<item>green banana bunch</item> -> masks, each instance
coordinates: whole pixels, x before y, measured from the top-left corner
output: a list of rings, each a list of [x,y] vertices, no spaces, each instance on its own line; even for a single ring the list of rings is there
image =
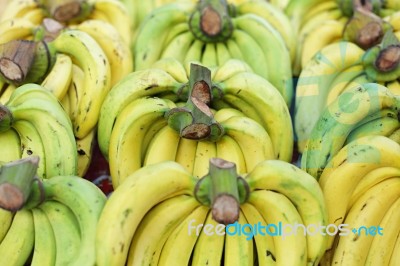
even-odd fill
[[[257,74],[265,78],[274,85],[290,107],[293,96],[293,86],[291,66],[291,61],[295,51],[296,41],[289,21],[280,9],[263,0],[244,2],[239,4],[208,0],[195,3],[188,1],[180,1],[160,6],[152,10],[143,21],[133,44],[134,70],[141,70],[149,68],[159,59],[172,57],[185,64],[191,61],[197,61],[208,67],[216,67],[220,66],[230,59],[240,59],[246,62],[253,70]]]
[[[2,160],[7,162],[17,159],[33,156],[38,156],[41,158],[37,172],[40,178],[49,178],[60,175],[75,175],[77,172],[77,150],[71,122],[67,114],[54,95],[43,87],[35,84],[27,84],[19,87],[12,93],[10,99],[0,108],[3,114],[0,124],[1,129],[0,138],[3,144],[1,156]]]
[[[349,137],[356,139],[363,136],[380,135],[390,137],[397,130],[398,123],[394,120],[398,120],[399,98],[391,93],[388,88],[376,83],[365,83],[350,89],[337,97],[324,111],[312,130],[301,159],[301,167],[306,171],[317,179],[319,179],[325,168],[329,167],[330,162],[341,149],[344,145]],[[382,130],[380,125],[374,128],[372,126],[377,120],[382,123],[382,127],[386,125],[385,118],[393,119],[395,125],[389,130]]]
[[[105,205],[98,224],[96,247],[97,265],[135,265],[139,263],[159,265],[187,265],[191,259],[196,265],[207,262],[219,265],[223,260],[225,265],[248,265],[261,264],[266,261],[292,265],[318,264],[325,250],[327,237],[322,234],[305,235],[301,230],[286,235],[272,236],[265,231],[264,236],[257,234],[255,225],[280,224],[302,224],[306,227],[312,224],[325,225],[327,217],[322,192],[316,180],[311,176],[287,162],[276,160],[266,160],[260,163],[244,177],[238,176],[235,164],[220,158],[214,158],[209,161],[209,172],[200,179],[194,176],[181,165],[171,160],[145,166],[131,174],[110,196]],[[241,226],[247,229],[238,229],[241,233],[231,233],[234,226]],[[204,225],[207,230],[203,230],[200,225]],[[249,224],[255,228],[249,228],[246,224]]]
[[[397,220],[400,194],[400,181],[399,177],[400,171],[399,163],[400,155],[400,147],[398,143],[384,136],[365,136],[348,143],[335,155],[324,170],[319,181],[325,199],[328,216],[328,223],[343,227],[343,231],[330,234],[326,252],[321,265],[330,265],[334,264],[347,265],[358,263],[365,265],[393,265],[388,262],[398,260],[398,253],[394,253],[394,249],[400,226]]]
[[[196,154],[196,145],[190,144],[180,145],[182,135],[178,125],[174,128],[177,132],[165,130],[161,131],[167,124],[166,114],[169,110],[180,107],[191,98],[190,69],[185,70],[184,66],[172,57],[158,61],[152,68],[133,72],[110,91],[102,107],[98,127],[98,141],[101,152],[106,157],[110,164],[110,168],[117,185],[128,175],[144,163],[150,163],[154,160],[174,159],[177,155],[182,162],[189,169],[204,169],[204,167],[193,165]],[[291,120],[287,107],[281,95],[270,83],[263,78],[251,72],[250,68],[242,61],[232,59],[210,73],[208,91],[203,93],[209,100],[207,105],[202,107],[198,104],[194,107],[201,110],[208,109],[215,110],[215,118],[224,127],[227,134],[242,146],[246,142],[252,150],[265,151],[262,157],[260,152],[252,155],[243,154],[247,167],[239,169],[249,171],[257,161],[254,156],[261,158],[275,158],[290,162],[293,148],[293,138]],[[239,148],[228,139],[231,144],[232,149],[249,154],[250,152],[243,147]],[[237,110],[234,114],[222,111],[227,108]],[[212,153],[207,154],[198,152],[205,155],[206,164]],[[213,116],[201,114],[204,118],[210,120]],[[210,144],[210,149],[215,151],[215,144]],[[249,122],[248,128],[239,126]],[[229,116],[241,116],[230,120]],[[189,156],[181,155],[180,149]],[[184,117],[176,121],[187,121]],[[229,153],[220,149],[216,149],[224,153]],[[188,145],[192,148],[185,148]],[[206,70],[211,71],[203,66]]]
[[[378,83],[388,88],[396,95],[400,92],[398,82],[400,75],[399,69],[396,64],[398,58],[391,56],[392,52],[397,49],[398,39],[393,35],[391,31],[387,31],[381,43],[365,51],[355,44],[351,42],[342,41],[328,45],[321,50],[312,58],[301,72],[297,82],[294,112],[294,128],[297,140],[299,152],[303,152],[306,144],[314,127],[321,116],[324,109],[328,106],[340,95],[361,84],[370,83]]]

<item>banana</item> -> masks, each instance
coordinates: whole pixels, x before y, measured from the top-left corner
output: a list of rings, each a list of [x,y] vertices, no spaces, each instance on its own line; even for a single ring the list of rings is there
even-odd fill
[[[400,175],[400,170],[399,168],[387,166],[387,167],[383,166],[385,167],[381,167],[371,170],[370,172],[366,173],[355,187],[348,204],[349,208],[351,208],[361,195],[365,194],[367,190],[371,188],[377,184],[387,179],[394,177],[399,177]]]
[[[400,261],[400,256],[398,255],[400,250],[400,232],[397,236],[397,239],[394,247],[392,253],[390,260],[389,266],[393,266],[398,265],[398,264]]]
[[[268,133],[261,125],[257,123],[253,120],[247,117],[243,116],[236,116],[226,119],[222,124],[226,134],[236,141],[240,148],[243,154],[244,159],[246,168],[246,172],[250,172],[259,162],[270,159],[276,159],[274,150],[272,142],[270,137]]]
[[[192,171],[193,176],[200,178],[208,174],[209,168],[209,162],[210,158],[213,158],[217,156],[217,152],[216,143],[214,142],[209,141],[205,140],[200,140],[197,144],[195,159],[193,169],[193,173]]]
[[[218,42],[215,44],[216,48],[217,60],[217,64],[218,66],[222,66],[225,63],[230,59],[232,58],[232,57],[227,47],[226,43]]]
[[[240,51],[240,53],[245,61],[251,68],[253,72],[263,77],[269,81],[269,69],[268,60],[272,60],[266,56],[265,51],[257,41],[245,29],[237,28],[233,33],[231,38],[236,44],[236,45]],[[236,59],[242,60],[241,58],[232,57]]]
[[[229,59],[214,72],[211,79],[219,82],[223,82],[235,75],[241,72],[253,72],[250,66],[242,60],[238,59]]]
[[[176,156],[178,147],[180,141],[180,137],[178,133],[173,129],[167,125],[161,129],[154,136],[150,142],[148,146],[147,151],[144,158],[143,165],[144,166],[157,163],[168,160],[174,160]]]
[[[340,238],[334,254],[332,264],[339,264],[354,265],[357,263],[364,266],[373,238],[380,237],[378,231],[376,236],[372,235],[368,232],[365,232],[365,228],[378,225],[381,221],[384,215],[390,207],[400,196],[400,178],[392,178],[381,182],[370,189],[363,195],[359,198],[348,212],[344,221],[351,228],[356,230],[353,236],[341,237]]]
[[[38,164],[37,173],[39,177],[46,177],[46,155],[43,141],[47,141],[42,139],[41,135],[33,124],[26,120],[16,120],[12,126],[18,134],[20,139],[21,158],[25,158],[31,156],[38,156],[40,159]],[[50,153],[49,157],[52,156]]]
[[[112,134],[110,138],[109,151],[108,156],[110,169],[113,185],[115,188],[119,186],[127,176],[142,166],[143,161],[142,154],[145,152],[142,141],[153,123],[155,123],[160,120],[164,120],[167,126],[167,122],[164,115],[170,108],[173,103],[160,98],[140,98],[133,101],[122,110],[115,122]],[[101,134],[100,127],[97,131]]]
[[[349,143],[354,140],[361,137],[371,135],[376,135],[389,136],[396,130],[400,128],[400,123],[397,118],[397,114],[392,115],[392,113],[387,114],[389,115],[375,119],[360,126],[351,131],[346,140],[345,144]]]
[[[6,86],[2,93],[0,97],[0,103],[3,104],[3,105],[7,103],[9,99],[16,89],[16,86],[12,84],[7,84],[9,85],[4,85]]]
[[[392,140],[400,144],[400,129],[395,130],[390,136],[387,136]]]
[[[366,260],[365,265],[389,265],[390,260],[391,256],[398,256],[398,253],[393,253],[393,249],[395,245],[396,239],[400,232],[400,212],[398,211],[400,207],[400,198],[398,198],[392,205],[384,215],[379,225],[383,230],[384,232],[382,236],[378,236],[373,238]]]
[[[52,223],[46,215],[41,209],[37,208],[33,208],[31,211],[33,216],[35,237],[34,249],[33,251],[31,265],[35,266],[38,265],[43,265],[50,266],[55,265],[56,259],[56,249],[57,243],[55,234],[52,227]]]
[[[261,124],[266,130],[270,136],[275,154],[275,158],[286,161],[291,161],[293,149],[293,135],[292,124],[288,108],[283,98],[277,90],[270,83],[260,76],[253,73],[243,72],[235,75],[221,83],[216,82],[215,86],[220,88],[224,95],[223,98],[227,102],[226,95],[228,94],[235,95],[252,106],[252,108],[260,119]],[[238,109],[254,120],[258,121],[255,116],[250,116],[243,110],[241,110],[241,106],[232,106]]]
[[[360,59],[364,52],[361,48],[350,42],[336,42],[325,47],[316,54],[302,70],[297,83],[296,90],[294,117],[294,127],[297,139],[299,151],[302,153],[304,151],[306,143],[310,137],[313,128],[320,117],[322,112],[325,108],[328,91],[334,79],[342,70],[347,69],[351,66],[356,65],[361,63]]]
[[[199,62],[201,61],[203,48],[206,44],[203,42],[197,39],[195,39],[192,44],[187,51],[184,58],[182,62],[183,62],[186,67],[186,69],[190,69],[190,63],[193,62]]]
[[[166,91],[171,91],[178,90],[182,84],[176,81],[172,76],[162,69],[146,69],[148,70],[136,71],[130,74],[109,92],[103,103],[100,113],[98,125],[98,141],[101,152],[107,159],[109,155],[110,138],[117,116],[120,116],[120,112],[131,102],[139,98],[154,95]],[[131,82],[139,78],[141,82]]]
[[[85,93],[85,75],[82,69],[78,66],[74,64],[72,66],[72,79],[68,89],[65,98],[68,98],[69,104],[70,105],[69,116],[71,120],[71,122],[74,122],[76,117],[79,110],[79,103]]]
[[[325,109],[320,118],[316,123],[303,153],[301,164],[303,169],[318,179],[326,165],[332,158],[342,147],[348,135],[364,118],[381,110],[386,108],[395,110],[399,104],[393,94],[387,88],[376,83],[366,83],[354,88],[346,93],[341,94],[334,102]]]
[[[332,43],[334,43],[342,40],[342,34],[346,24],[347,18],[342,18],[338,20],[328,20],[324,21],[315,29],[306,36],[302,44],[303,48],[301,52],[301,68],[304,68],[309,60],[319,51],[323,48]]]
[[[284,265],[305,265],[307,261],[307,245],[306,232],[302,232],[303,228],[296,228],[295,224],[303,224],[302,218],[298,212],[298,211],[291,201],[284,195],[273,191],[272,191],[267,190],[263,191],[255,191],[251,193],[248,202],[254,206],[259,211],[263,218],[267,221],[269,225],[275,225],[274,233],[278,233],[273,237],[275,249],[275,256],[277,263]],[[289,231],[290,235],[279,235],[277,227],[281,224],[285,229],[287,225],[291,226]],[[281,233],[286,234],[285,230],[283,228]]]
[[[71,265],[72,263],[79,253],[80,244],[81,242],[79,225],[75,216],[71,209],[65,205],[56,201],[48,200],[38,206],[43,212],[46,216],[50,223],[54,234],[55,240],[55,265]]]
[[[165,71],[167,73],[172,76],[175,80],[184,84],[188,82],[188,77],[187,73],[191,72],[189,71],[187,72],[184,66],[178,61],[174,58],[171,57],[167,58],[163,58],[155,62],[152,66],[152,68],[158,68]]]
[[[59,52],[71,56],[74,63],[81,67],[85,74],[85,91],[78,105],[78,111],[74,123],[74,133],[77,138],[83,138],[96,126],[98,119],[101,106],[110,88],[111,76],[111,72],[109,62],[105,54],[98,43],[87,33],[78,30],[66,29],[61,32],[53,41],[49,42],[49,46]]]
[[[77,151],[77,175],[81,177],[85,176],[89,168],[90,164],[92,160],[94,146],[95,144],[96,133],[96,128],[94,128],[88,135],[81,139],[77,139],[76,141]]]
[[[257,259],[258,265],[275,265],[276,261],[276,252],[274,240],[274,237],[269,234],[264,233],[257,233],[253,235],[256,248]],[[240,206],[242,212],[250,225],[266,225],[268,224],[264,218],[258,210],[250,203],[246,202]]]
[[[242,231],[232,235],[227,233],[225,234],[224,253],[224,257],[223,265],[229,266],[232,265],[234,266],[249,265],[249,266],[254,264],[254,260],[253,255],[254,257],[253,243],[252,239],[248,239],[248,236],[245,234],[251,234],[251,229],[246,231],[243,228]],[[244,225],[248,223],[245,217],[241,211],[240,213],[237,225]],[[226,230],[229,231],[229,229]]]
[[[296,34],[293,30],[293,28],[288,17],[284,13],[284,12],[270,2],[264,1],[245,1],[237,5],[236,8],[238,13],[241,14],[251,13],[261,17],[268,21],[280,34],[284,40],[287,48],[289,52],[291,60],[293,61],[295,57],[296,47]]]
[[[385,84],[386,87],[395,95],[400,95],[400,82],[397,78],[396,80],[394,80]]]
[[[193,4],[189,3],[183,3],[175,2],[161,7],[156,10],[156,13],[152,13],[153,16],[149,15],[147,20],[144,20],[142,25],[137,34],[135,40],[133,47],[133,54],[135,65],[135,70],[140,70],[148,68],[156,61],[159,59],[165,44],[165,40],[168,36],[171,25],[176,25],[182,22],[187,22],[187,14],[184,10],[190,10]],[[157,39],[153,37],[157,35]]]
[[[24,265],[28,260],[31,253],[33,249],[34,243],[34,224],[32,215],[32,211],[23,209],[15,213],[12,223],[8,231],[3,240],[0,244],[0,263],[2,265]]]
[[[26,39],[30,37],[34,33],[35,29],[37,26],[29,20],[25,18],[21,17],[23,18],[14,18],[10,19],[0,22],[0,44],[3,44],[9,42],[13,40],[17,40]]]
[[[14,213],[0,208],[0,219],[2,222],[0,226],[0,243],[2,242],[8,231],[12,223],[14,215]]]
[[[245,116],[242,112],[236,109],[232,108],[222,108],[215,112],[214,117],[214,118],[217,122],[222,123],[229,119],[230,118],[236,116],[242,117]]]
[[[22,154],[20,136],[19,138],[18,132],[11,128],[12,129],[0,133],[0,145],[2,150],[0,154],[0,161],[7,162],[13,161],[21,158]]]
[[[246,31],[260,46],[267,61],[268,66],[267,71],[267,75],[262,75],[261,73],[262,69],[254,69],[254,71],[267,78],[270,83],[274,85],[281,94],[285,101],[287,106],[291,106],[292,99],[294,95],[294,91],[292,77],[292,71],[290,54],[285,45],[284,41],[277,30],[275,29],[263,19],[253,14],[246,14],[236,18],[234,21],[234,25],[239,29]]]
[[[71,209],[78,223],[78,229],[80,233],[80,245],[78,246],[79,252],[71,265],[91,265],[95,264],[95,259],[96,255],[95,248],[96,231],[98,227],[98,222],[107,198],[101,190],[93,183],[85,179],[75,176],[57,176],[50,179],[44,180],[43,184],[45,195],[47,199],[59,202]]]
[[[110,86],[113,87],[114,85],[128,74],[133,71],[133,60],[131,51],[129,45],[125,43],[115,27],[108,23],[104,21],[100,20],[85,20],[74,27],[72,26],[69,28],[77,29],[85,32],[89,34],[100,46],[109,60],[111,71],[111,82]]]
[[[96,246],[97,265],[101,266],[106,265],[125,265],[127,258],[130,244],[134,235],[137,230],[139,225],[143,218],[150,209],[166,199],[180,195],[193,195],[195,180],[182,166],[175,162],[170,161],[166,161],[155,165],[150,165],[139,169],[130,175],[109,197],[99,220],[95,248]],[[174,206],[171,211],[178,211],[183,208],[177,208]],[[193,208],[199,204],[187,199],[193,203]],[[173,218],[169,213],[166,217]],[[166,219],[163,219],[157,222],[162,222]],[[159,177],[162,172],[162,178]]]
[[[194,168],[194,165],[196,158],[197,141],[184,138],[180,138],[174,161],[175,161],[183,166],[188,172],[192,173]]]
[[[19,2],[13,1],[9,1],[2,12],[2,14],[0,17],[0,22],[2,22],[10,19],[23,17],[28,13],[33,10],[40,9],[40,5],[37,1],[33,0],[25,0],[21,1],[17,1]]]
[[[241,174],[247,173],[248,171],[246,167],[246,161],[242,150],[240,146],[236,140],[232,137],[228,135],[223,135],[216,143],[216,157],[219,158],[235,163],[237,172]]]
[[[204,224],[208,225],[209,224],[214,228],[219,231],[212,234],[204,231],[205,230],[198,221],[194,221],[192,226],[196,226],[196,232],[192,231],[192,227],[189,229],[191,234],[199,235],[192,254],[192,265],[221,265],[223,254],[224,247],[225,237],[224,238],[225,231],[221,231],[219,228],[224,229],[226,226],[220,225],[212,218],[212,213],[213,212],[209,211],[206,218]]]
[[[241,50],[236,41],[233,40],[233,38],[229,38],[226,42],[228,50],[232,58],[239,60],[244,60],[246,59],[242,53]],[[235,34],[235,31],[232,33]],[[246,64],[248,64],[247,61]]]
[[[49,178],[58,175],[76,174],[77,168],[77,157],[76,144],[68,116],[62,108],[57,102],[50,102],[44,99],[36,98],[31,98],[21,103],[9,103],[8,106],[15,120],[27,120],[36,128],[42,139],[46,139],[46,145],[43,146],[46,157],[45,161],[46,165],[44,178]],[[63,152],[59,152],[61,148]]]
[[[70,97],[69,95],[66,95],[61,99],[60,103],[62,107],[69,116],[70,118],[72,115],[72,109],[74,109],[74,108],[71,103]]]
[[[119,33],[121,37],[127,45],[130,45],[132,39],[131,28],[130,29],[131,22],[130,15],[125,5],[121,1],[115,0],[91,0],[93,7],[93,12],[97,12],[103,15],[106,19],[106,21],[110,23]],[[93,18],[90,14],[88,18]]]
[[[306,227],[309,225],[327,225],[328,217],[323,194],[317,181],[311,176],[305,172],[290,164],[279,160],[265,160],[257,165],[246,177],[247,182],[253,193],[256,190],[271,190],[286,196],[296,207],[301,217],[303,223]],[[305,258],[307,262],[316,265],[319,261],[324,253],[327,242],[327,237],[321,234],[307,234],[306,238],[307,240],[307,258]],[[265,209],[262,205],[258,210],[261,211]],[[266,219],[267,222],[271,223],[271,220]]]
[[[180,62],[181,62],[188,56],[187,53],[191,47],[191,46],[195,40],[193,34],[188,30],[172,38],[172,40],[165,45],[161,53],[160,58],[160,59],[167,58],[175,58]]]
[[[398,160],[400,160],[400,146],[396,143],[388,138],[383,136],[368,136],[359,139],[343,147],[334,157],[324,170],[319,180],[320,185],[324,194],[326,206],[329,216],[328,224],[334,224],[338,225],[343,222],[346,213],[352,196],[355,189],[366,174],[380,167],[395,167],[399,168]],[[329,238],[328,247],[331,247],[333,239]],[[341,196],[337,198],[337,191],[341,191]]]
[[[56,57],[55,63],[46,76],[41,85],[53,93],[59,100],[63,99],[67,92],[71,82],[72,78],[72,67],[73,63],[70,57],[64,54],[58,53]]]
[[[205,44],[201,59],[201,64],[206,67],[208,68],[217,67],[218,65],[218,55],[217,55],[215,43],[210,42],[212,43],[207,43]]]
[[[301,28],[303,28],[303,25],[307,24],[309,21],[314,19],[318,16],[322,14],[324,14],[326,16],[324,13],[332,11],[340,11],[338,7],[338,6],[337,2],[333,0],[328,0],[330,1],[322,1],[314,6],[310,8],[310,9],[304,17],[302,21]]]
[[[356,78],[360,77],[361,75],[365,75],[365,73],[362,65],[360,64],[356,64],[358,65],[353,65],[339,72],[335,78],[334,78],[329,86],[328,93],[326,97],[326,102],[325,106],[329,106],[334,100],[350,86],[357,86],[354,84],[355,85],[350,85],[350,83],[355,82]]]
[[[157,265],[180,265],[184,266],[189,265],[190,258],[194,247],[196,243],[199,236],[193,233],[189,234],[188,230],[188,226],[192,220],[198,223],[202,223],[204,224],[209,211],[208,207],[201,205],[191,212],[174,230],[169,236],[164,245],[161,252],[159,260]],[[181,248],[176,248],[179,246]]]

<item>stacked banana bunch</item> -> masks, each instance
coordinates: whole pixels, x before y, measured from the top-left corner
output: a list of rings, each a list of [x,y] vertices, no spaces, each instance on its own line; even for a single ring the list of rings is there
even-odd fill
[[[177,161],[186,167],[189,172],[199,177],[207,173],[209,158],[218,157],[237,163],[239,173],[247,173],[259,162],[268,159],[278,159],[291,162],[293,147],[293,135],[291,117],[285,102],[278,90],[262,77],[254,73],[246,63],[237,59],[231,59],[219,67],[212,70],[199,64],[192,63],[189,69],[174,58],[166,58],[156,62],[152,68],[133,72],[113,88],[106,98],[101,110],[98,128],[98,138],[100,150],[109,162],[113,185],[116,189],[127,176],[143,166],[167,160]]]
[[[50,179],[41,180],[35,177],[39,159],[37,156],[13,161],[5,164],[1,167],[0,184],[2,190],[0,212],[1,225],[0,230],[0,265],[95,265],[95,248],[93,244],[95,240],[98,221],[106,201],[105,195],[99,188],[89,181],[77,176],[55,176]],[[20,176],[15,178],[16,173]]]
[[[255,228],[248,228],[235,235],[225,234],[224,225],[277,225],[282,222],[285,226],[297,224],[326,226],[327,214],[322,192],[317,182],[313,177],[289,163],[278,160],[265,160],[253,168],[247,175],[242,177],[237,174],[235,164],[219,158],[210,159],[209,172],[200,179],[194,176],[181,165],[172,161],[166,161],[151,165],[145,166],[131,174],[111,195],[105,205],[98,224],[96,247],[97,253],[97,265],[217,265],[269,265],[277,262],[286,265],[317,265],[325,251],[328,238],[322,234],[304,234],[301,229],[292,229],[291,234],[273,237],[274,232],[278,234],[273,228],[268,234],[264,229],[261,233]],[[206,226],[203,231],[202,225]]]
[[[133,63],[130,48],[130,42],[129,17],[124,6],[118,1],[109,0],[89,1],[60,1],[56,3],[44,1],[23,0],[11,2],[7,5],[3,15],[0,19],[0,32],[1,60],[10,61],[25,70],[17,76],[11,68],[1,70],[0,85],[0,102],[5,105],[12,94],[19,86],[29,83],[36,83],[53,93],[60,102],[67,113],[72,123],[73,132],[76,139],[76,147],[78,159],[78,176],[84,176],[91,161],[96,134],[99,111],[103,101],[112,86],[133,70]],[[29,45],[34,48],[27,50],[17,48]],[[18,59],[27,57],[31,59],[22,61]]]
[[[327,250],[322,260],[321,265],[361,265],[398,265],[400,258],[399,254],[400,248],[400,211],[400,144],[384,136],[363,136],[351,142],[345,146],[333,157],[320,176],[319,182],[324,194],[328,216],[328,224],[347,225],[340,233],[333,232],[328,241]]]

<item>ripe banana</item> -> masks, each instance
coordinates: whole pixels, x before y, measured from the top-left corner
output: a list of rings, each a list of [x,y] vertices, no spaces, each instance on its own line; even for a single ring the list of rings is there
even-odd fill
[[[390,260],[389,266],[393,266],[398,265],[398,264],[400,261],[400,256],[398,255],[400,250],[400,234],[398,234],[397,237],[397,239],[393,250],[392,253]]]
[[[21,150],[21,143],[20,138],[18,134],[14,129],[11,129],[0,133],[0,144],[2,148],[2,152],[0,154],[0,161],[4,162],[8,162],[16,160],[21,158],[22,153]]]
[[[81,177],[85,176],[90,166],[92,159],[93,153],[93,149],[95,144],[96,138],[96,128],[94,128],[88,135],[81,139],[77,139],[76,141],[77,151],[77,175]]]
[[[302,232],[302,228],[296,228],[296,224],[303,224],[302,218],[295,206],[288,197],[280,193],[268,190],[261,191],[253,191],[250,195],[248,203],[255,207],[266,221],[268,221],[268,225],[275,225],[272,234],[276,233],[273,239],[275,250],[274,256],[278,264],[287,265],[305,265],[307,262],[307,241],[306,236],[307,232]],[[282,234],[279,233],[277,228],[281,224],[283,229],[290,225],[288,235],[284,235],[286,230],[283,230]],[[290,249],[290,253],[286,251]],[[268,229],[269,232],[272,229]]]
[[[144,168],[141,168],[130,175],[109,197],[100,217],[97,229],[97,235],[95,245],[97,258],[96,262],[98,266],[109,265],[125,265],[127,258],[130,244],[135,233],[139,225],[143,218],[150,209],[166,199],[184,194],[188,195],[192,195],[194,188],[194,180],[183,167],[177,163],[171,161],[167,161],[154,165],[150,165]],[[159,177],[162,172],[163,178]],[[114,250],[118,250],[118,252],[111,252]],[[129,206],[135,206],[133,209]]]
[[[33,266],[40,266],[38,265],[48,266],[55,265],[56,259],[56,248],[57,246],[55,233],[52,227],[52,223],[47,216],[41,209],[37,208],[31,209],[33,217],[35,237],[34,247],[31,264]],[[61,236],[57,236],[57,238]]]
[[[186,217],[174,230],[169,236],[164,245],[162,249],[158,263],[158,265],[178,265],[185,266],[189,264],[192,251],[196,243],[199,236],[192,232],[190,235],[188,231],[188,226],[193,219],[197,223],[205,223],[206,218],[209,211],[209,208],[203,205],[200,205],[189,214]],[[175,248],[179,246],[179,249]]]
[[[216,142],[204,141],[198,141],[197,145],[192,175],[196,177],[201,178],[207,174],[209,170],[209,162],[210,158],[213,158],[217,156]]]
[[[12,223],[13,219],[14,213],[0,208],[0,219],[2,222],[0,226],[0,243],[2,242],[8,231]]]
[[[26,18],[21,17],[23,18],[14,18],[10,19],[0,22],[0,44],[3,44],[9,42],[13,40],[17,40],[26,39],[30,37],[34,32],[37,26],[31,21]]]
[[[194,164],[196,155],[196,151],[198,142],[196,140],[192,140],[184,138],[180,138],[174,161],[178,163],[184,167],[188,172],[192,173],[194,168]]]
[[[186,31],[181,33],[176,36],[174,36],[170,42],[166,43],[165,47],[164,47],[160,56],[160,59],[165,58],[175,58],[181,62],[183,61],[189,50],[191,46],[195,40],[193,35],[188,29],[188,25],[185,23],[187,29]]]
[[[36,1],[32,0],[24,0],[22,1],[12,1],[8,2],[3,11],[1,16],[0,17],[0,22],[11,19],[16,18],[24,17],[27,13],[33,10],[38,9],[40,8],[40,4]]]
[[[229,135],[226,134],[221,137],[216,143],[216,157],[218,158],[222,158],[225,160],[235,163],[237,172],[240,174],[243,174],[248,172],[246,165],[246,162],[243,151],[238,143],[234,138]]]
[[[34,243],[34,224],[32,215],[32,211],[23,209],[15,213],[12,223],[7,233],[4,238],[0,244],[0,265],[24,265],[27,261],[33,249]]]

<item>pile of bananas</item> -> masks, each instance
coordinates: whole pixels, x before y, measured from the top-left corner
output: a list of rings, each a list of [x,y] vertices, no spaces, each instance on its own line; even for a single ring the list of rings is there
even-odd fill
[[[400,265],[400,259],[400,42],[400,2],[396,0],[145,0],[11,0],[4,4],[0,2],[0,265],[230,265]],[[113,192],[107,196],[88,177],[96,150],[104,160]]]

